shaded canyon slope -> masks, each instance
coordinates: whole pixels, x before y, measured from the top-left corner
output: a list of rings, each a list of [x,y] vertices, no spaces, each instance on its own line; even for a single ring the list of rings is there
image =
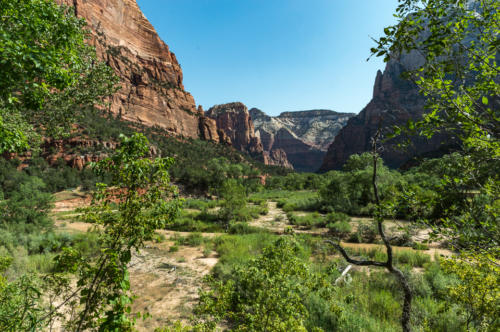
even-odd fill
[[[350,113],[340,113],[329,110],[315,110],[291,112],[284,112],[275,117],[269,116],[257,108],[252,108],[250,113],[255,129],[256,135],[260,138],[264,151],[270,152],[282,150],[286,155],[288,160],[297,171],[304,171],[313,172],[318,170],[322,163],[328,147],[331,143],[336,135],[346,124],[349,119],[356,114]]]
[[[358,115],[350,119],[347,124],[338,134],[330,146],[319,171],[324,172],[335,169],[341,169],[350,155],[365,152],[371,150],[371,139],[380,127],[383,133],[389,133],[394,125],[402,126],[406,124],[408,120],[415,120],[421,118],[425,111],[425,98],[419,94],[417,87],[411,82],[402,78],[401,74],[406,70],[414,68],[420,64],[423,58],[414,51],[397,59],[391,59],[387,64],[384,72],[378,71],[375,80],[372,99]],[[405,149],[396,147],[403,139],[391,140],[385,143],[381,155],[387,165],[393,168],[401,167],[418,156],[438,157],[456,145],[452,139],[444,134],[437,134],[429,140],[422,137],[410,137],[411,144]]]
[[[196,108],[195,100],[191,94],[184,90],[182,70],[174,54],[160,38],[154,28],[141,11],[135,0],[56,0],[57,2],[73,7],[77,16],[85,18],[92,35],[92,44],[96,47],[98,56],[112,68],[120,79],[120,90],[112,96],[110,109],[115,114],[119,115],[125,120],[137,122],[147,126],[157,126],[163,128],[173,135],[194,138],[204,138],[203,129],[207,137],[219,142],[217,132],[205,132],[214,128],[214,123],[208,119],[204,119],[203,112]]]

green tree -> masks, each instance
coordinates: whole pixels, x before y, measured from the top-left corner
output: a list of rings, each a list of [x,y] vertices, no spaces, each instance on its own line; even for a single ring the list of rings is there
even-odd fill
[[[50,229],[52,225],[52,220],[48,217],[48,213],[52,207],[52,195],[44,191],[45,185],[42,180],[36,177],[25,177],[19,185],[18,189],[12,193],[7,201],[0,203],[0,205],[5,204],[5,208],[0,214],[0,219],[6,228],[17,233],[24,234],[46,231]]]
[[[34,143],[34,129],[48,136],[58,135],[67,132],[81,110],[103,102],[103,98],[110,95],[115,89],[116,80],[108,66],[96,60],[95,50],[85,43],[88,36],[84,21],[75,17],[73,11],[50,0],[0,0],[0,70],[2,74],[0,78],[0,152],[25,150]]]
[[[403,304],[401,318],[401,325],[404,332],[411,332],[411,312],[413,296],[413,292],[410,286],[409,279],[395,264],[393,253],[393,249],[389,239],[386,234],[384,226],[385,218],[392,214],[391,199],[383,200],[379,192],[378,179],[378,171],[381,147],[378,145],[381,135],[380,128],[372,139],[372,152],[371,183],[373,190],[373,194],[375,205],[373,216],[377,229],[378,233],[385,247],[387,258],[385,261],[371,260],[361,260],[352,258],[345,250],[342,246],[338,237],[335,241],[329,240],[325,241],[334,246],[349,263],[361,266],[371,266],[384,268],[389,272],[397,279],[403,294]]]
[[[300,247],[293,238],[281,237],[271,246],[264,249],[262,255],[252,260],[247,264],[235,268],[231,275],[231,280],[224,282],[212,281],[213,290],[206,292],[201,292],[200,303],[196,310],[200,320],[205,322],[206,326],[214,328],[216,324],[222,320],[227,320],[233,327],[234,331],[307,331],[305,324],[309,315],[306,306],[306,302],[310,297],[315,295],[327,302],[333,290],[329,284],[319,275],[312,272],[307,265],[300,257]],[[339,319],[341,312],[339,308],[330,302],[330,308]],[[312,331],[323,331],[319,328],[313,328]]]
[[[408,68],[404,76],[414,82],[422,94],[426,96],[428,112],[421,121],[410,125],[410,129],[414,129],[427,136],[431,136],[439,129],[445,129],[459,136],[466,145],[489,150],[493,157],[498,158],[500,127],[498,110],[500,93],[498,57],[500,46],[498,36],[500,32],[500,4],[495,0],[401,0],[396,12],[397,24],[384,29],[385,36],[379,39],[377,47],[372,49],[373,54],[384,57],[385,61],[392,59],[397,61],[400,54],[415,53],[423,59],[422,64],[414,68]]]
[[[157,229],[163,228],[176,217],[180,206],[176,187],[170,184],[168,169],[174,160],[167,158],[151,159],[148,141],[142,134],[136,134],[130,137],[123,136],[119,147],[112,156],[92,166],[97,173],[107,173],[111,178],[111,185],[98,184],[90,207],[86,209],[82,219],[95,225],[93,232],[97,235],[98,253],[88,252],[85,246],[65,247],[56,258],[55,272],[42,276],[27,274],[10,282],[0,275],[0,329],[5,331],[42,330],[57,320],[68,330],[77,331],[96,329],[104,331],[128,331],[133,329],[134,321],[130,314],[130,306],[132,302],[127,265],[131,259],[133,251],[138,251],[144,247],[145,241],[152,239]],[[38,196],[37,190],[41,184],[37,178],[28,176],[29,182],[20,185],[23,198],[30,201]],[[6,270],[12,259],[0,255],[0,274]],[[13,190],[9,198],[15,202],[22,201],[17,191]],[[36,212],[25,211],[27,220]],[[77,281],[76,286],[71,283],[76,275]],[[43,204],[43,202],[34,202],[31,204]]]
[[[444,176],[440,188],[438,201],[447,200],[440,223],[434,225],[437,235],[444,235],[464,256],[454,257],[455,263],[452,268],[466,286],[482,292],[477,286],[478,279],[490,280],[490,275],[495,269],[482,266],[480,274],[471,274],[477,262],[495,267],[500,256],[499,242],[500,232],[500,171],[500,113],[499,55],[500,47],[500,3],[496,0],[400,0],[396,12],[397,24],[384,29],[385,36],[381,37],[371,52],[377,56],[384,56],[385,61],[398,61],[401,55],[412,54],[421,58],[421,63],[414,68],[408,68],[404,76],[415,83],[421,94],[426,97],[427,112],[421,120],[409,123],[406,128],[395,128],[395,135],[405,132],[414,133],[430,137],[435,133],[444,130],[458,137],[462,143],[463,151],[458,163],[451,165],[458,172]],[[457,301],[474,308],[475,295],[466,300],[456,289]],[[498,291],[489,302],[497,304],[494,310],[498,311]]]
[[[459,282],[449,287],[448,290],[450,298],[453,302],[460,304],[465,317],[466,325],[468,331],[473,328],[478,331],[498,331],[500,327],[500,320],[498,315],[500,308],[500,269],[498,265],[494,264],[490,264],[484,260],[478,260],[476,255],[465,255],[458,259],[446,259],[441,263],[445,271],[452,273],[458,276]]]
[[[12,261],[12,257],[4,257],[0,256],[0,329],[3,331],[30,331],[41,330],[44,326],[41,318],[44,312],[43,304],[41,299],[42,295],[37,284],[36,279],[32,276],[25,275],[13,282],[8,282],[6,278],[1,274],[8,268]]]
[[[176,188],[170,184],[168,169],[174,160],[167,158],[157,158],[153,160],[149,158],[149,143],[143,134],[136,134],[130,137],[122,137],[121,145],[111,157],[105,159],[94,165],[98,173],[107,172],[112,178],[110,185],[98,184],[91,206],[86,212],[84,219],[88,222],[94,223],[100,235],[101,253],[96,259],[86,259],[78,252],[68,247],[59,258],[60,265],[78,274],[79,301],[82,307],[74,320],[67,322],[69,328],[78,331],[99,327],[102,330],[130,330],[134,322],[129,318],[131,298],[127,265],[130,261],[133,251],[143,249],[145,241],[152,239],[156,229],[164,228],[177,215],[180,201],[172,198],[177,196]]]
[[[405,72],[405,76],[414,82],[419,90],[426,98],[428,111],[420,121],[410,122],[407,128],[396,128],[395,134],[399,134],[402,130],[430,137],[436,132],[445,130],[460,138],[463,145],[463,155],[449,169],[443,168],[445,172],[439,191],[442,207],[442,226],[437,230],[450,238],[457,249],[492,253],[499,258],[499,209],[500,163],[500,69],[499,65],[500,3],[495,0],[470,1],[462,0],[401,0],[396,12],[398,23],[385,29],[385,36],[378,40],[378,46],[372,49],[373,54],[397,61],[400,54],[417,53],[423,59],[422,64]]]
[[[232,221],[244,221],[244,210],[246,206],[247,198],[245,188],[235,179],[229,179],[224,182],[219,190],[220,196],[223,199],[219,213],[219,217],[224,224],[227,231]]]

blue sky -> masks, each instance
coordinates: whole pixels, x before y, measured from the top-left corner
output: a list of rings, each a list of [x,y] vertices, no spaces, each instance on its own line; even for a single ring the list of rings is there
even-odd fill
[[[217,104],[235,101],[241,101],[249,107],[257,107],[269,114],[276,115],[282,112],[322,108],[358,113],[368,103],[371,98],[376,71],[385,67],[380,57],[366,61],[374,44],[370,37],[376,38],[382,35],[384,27],[395,22],[393,15],[398,0],[166,0],[137,0],[140,7],[162,38],[176,55],[184,73],[184,86],[205,109]]]

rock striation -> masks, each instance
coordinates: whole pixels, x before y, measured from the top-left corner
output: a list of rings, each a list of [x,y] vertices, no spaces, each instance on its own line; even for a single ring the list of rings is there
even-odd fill
[[[321,166],[328,147],[331,143],[335,136],[354,114],[350,113],[340,113],[329,110],[315,110],[291,112],[284,112],[276,117],[269,116],[257,108],[250,109],[250,114],[255,127],[256,135],[260,137],[265,152],[272,153],[272,151],[282,150],[286,155],[288,160],[296,170],[314,172]]]
[[[420,95],[417,88],[413,83],[402,78],[401,74],[405,71],[416,67],[424,60],[416,51],[403,55],[398,59],[394,58],[388,62],[383,73],[379,70],[376,76],[372,99],[360,113],[350,119],[346,125],[338,134],[330,146],[319,171],[324,171],[341,168],[350,155],[370,151],[371,147],[371,139],[380,127],[383,133],[390,131],[393,126],[406,124],[409,119],[413,120],[421,118],[425,111],[425,98]],[[455,144],[451,138],[443,134],[437,134],[430,140],[420,137],[410,137],[411,144],[406,150],[396,147],[403,139],[391,140],[384,144],[384,149],[381,155],[388,167],[396,168],[401,166],[418,155],[438,156]]]
[[[120,78],[120,90],[111,97],[111,111],[126,120],[138,122],[148,126],[158,126],[163,128],[174,135],[195,138],[200,138],[200,118],[203,114],[198,112],[194,99],[191,94],[184,90],[182,70],[174,54],[170,51],[168,46],[161,40],[153,27],[143,14],[135,0],[55,0],[59,3],[73,7],[77,16],[85,18],[93,37],[91,42],[96,48],[98,56],[110,66]],[[210,132],[210,135],[216,138],[218,132]]]
[[[252,155],[262,154],[263,150],[262,145],[259,138],[255,136],[254,127],[247,108],[243,103],[236,102],[212,106],[205,114],[210,118],[215,120],[217,127],[223,131],[229,138],[233,147],[243,152],[246,152]]]
[[[260,137],[256,135],[253,122],[247,107],[241,101],[213,106],[206,113],[207,117],[214,120],[219,131],[219,140],[223,140],[230,141],[233,147],[241,151],[249,154],[253,157],[269,165],[273,165],[291,168],[292,167],[287,158],[285,151],[269,150],[264,151]]]

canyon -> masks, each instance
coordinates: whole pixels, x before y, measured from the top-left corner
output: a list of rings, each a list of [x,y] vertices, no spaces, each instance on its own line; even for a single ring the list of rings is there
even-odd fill
[[[251,108],[250,113],[255,129],[256,133],[260,138],[264,151],[271,153],[274,151],[283,151],[286,155],[288,160],[293,166],[295,170],[300,171],[314,172],[318,170],[322,163],[328,147],[334,139],[337,134],[355,114],[351,113],[341,113],[330,110],[313,110],[289,112],[284,112],[277,116],[269,116],[262,111],[256,108]]]
[[[216,105],[210,108],[206,113],[206,117],[214,120],[220,133],[219,137],[225,137],[226,141],[230,142],[234,148],[248,154],[267,165],[281,166],[287,168],[293,168],[293,165],[288,160],[286,152],[281,149],[264,149],[260,136],[255,131],[254,122],[246,105],[240,102],[233,102],[231,103]]]
[[[372,99],[358,115],[327,110],[315,110],[292,112],[284,112],[277,116],[269,116],[257,108],[249,109],[241,103],[218,104],[205,112],[201,106],[197,106],[194,98],[184,87],[181,67],[175,55],[160,38],[151,24],[143,14],[135,0],[55,0],[59,3],[72,7],[76,15],[85,19],[91,34],[90,43],[95,46],[99,58],[110,66],[120,79],[120,89],[110,99],[109,111],[125,120],[136,122],[142,125],[159,127],[174,136],[211,141],[232,146],[266,164],[292,168],[298,171],[327,171],[333,169],[340,169],[350,155],[370,150],[370,139],[381,126],[387,132],[393,125],[400,125],[423,114],[425,101],[413,84],[399,77],[405,69],[416,65],[422,60],[415,54],[407,54],[389,61],[383,73],[379,71],[376,76]],[[410,148],[402,151],[396,148],[401,140],[386,142],[382,156],[389,167],[400,167],[416,156],[424,154],[431,155],[446,149],[441,143],[449,138],[436,134],[430,141],[422,138],[412,138]]]
[[[91,35],[90,42],[96,49],[98,57],[112,68],[120,80],[119,90],[111,97],[109,111],[124,120],[161,128],[171,135],[187,138],[200,139],[233,146],[237,150],[247,153],[266,164],[292,168],[283,150],[277,149],[263,151],[260,139],[256,136],[248,111],[244,105],[229,105],[225,111],[223,106],[205,113],[201,106],[196,106],[195,98],[183,87],[183,74],[176,56],[160,38],[154,28],[141,11],[135,0],[55,0],[60,4],[69,6],[77,16],[85,19]],[[79,168],[82,164],[77,156],[66,157],[69,164],[77,164]]]

